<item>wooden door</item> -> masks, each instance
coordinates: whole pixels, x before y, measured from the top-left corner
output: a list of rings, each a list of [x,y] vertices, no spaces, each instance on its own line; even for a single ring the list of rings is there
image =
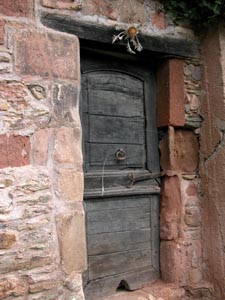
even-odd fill
[[[87,300],[96,300],[103,296],[116,292],[117,288],[122,285],[131,290],[139,288],[146,283],[159,277],[159,260],[158,213],[160,188],[157,180],[143,180],[149,173],[158,171],[159,167],[157,135],[155,120],[155,93],[154,78],[151,67],[136,60],[128,60],[83,50],[81,59],[82,81],[82,92],[81,115],[83,131],[83,142],[85,185],[84,199],[86,215],[88,266],[85,283],[85,294]]]

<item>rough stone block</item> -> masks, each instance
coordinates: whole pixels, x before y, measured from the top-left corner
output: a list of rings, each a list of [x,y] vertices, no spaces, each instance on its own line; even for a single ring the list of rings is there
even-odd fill
[[[52,8],[65,9],[76,10],[80,10],[82,7],[81,0],[41,0],[41,4],[46,7]]]
[[[160,280],[158,280],[154,282],[147,286],[142,289],[144,292],[151,293],[156,299],[157,300],[184,300],[185,298],[185,290],[175,285],[170,283],[166,283]],[[150,296],[148,300],[153,300]]]
[[[2,299],[10,296],[14,296],[16,297],[21,296],[27,293],[28,289],[26,282],[23,279],[15,277],[16,276],[10,276],[8,277],[2,278],[0,281],[0,299]]]
[[[31,17],[33,14],[33,0],[20,0],[14,1],[16,0],[1,0],[0,3],[0,10],[1,14],[6,16],[25,17]]]
[[[162,139],[160,143],[161,157],[161,164],[164,170],[180,171],[186,173],[190,173],[195,172],[198,166],[199,156],[198,152],[199,150],[199,146],[196,135],[192,131],[184,130],[174,130],[170,127],[168,134]]]
[[[8,102],[8,105],[17,110],[21,110],[26,108],[28,104],[27,102],[28,96],[28,91],[25,86],[21,83],[11,83],[1,82],[0,87],[0,100],[3,101],[3,100]]]
[[[193,207],[189,206],[191,207],[186,207],[185,212],[184,220],[186,224],[187,225],[191,227],[195,227],[200,226],[201,222],[201,216],[200,209],[197,207]]]
[[[61,253],[62,263],[63,268],[65,272],[69,274],[72,272],[81,272],[87,268],[86,247],[85,223],[84,218],[84,214],[81,212],[76,212],[73,214],[65,214],[57,217],[57,224],[59,240]]]
[[[60,282],[50,280],[48,281],[44,281],[35,283],[30,285],[29,288],[29,292],[32,293],[36,293],[41,292],[43,291],[52,289],[56,289],[57,287],[60,283]]]
[[[184,126],[185,122],[185,111],[184,88],[184,64],[182,60],[178,59],[170,59],[160,65],[157,74],[157,127],[163,127],[171,125],[174,126]]]
[[[75,85],[56,85],[54,89],[53,95],[54,105],[54,111],[57,121],[66,122],[64,121],[72,122],[76,120],[74,119],[79,119],[78,111],[75,110],[77,103],[79,95],[79,91],[77,86]]]
[[[52,8],[56,8],[57,6],[57,0],[41,0],[40,4],[41,2],[41,6],[42,5],[46,7]]]
[[[71,201],[82,201],[83,199],[83,192],[84,186],[83,177],[83,173],[77,171],[73,169],[57,169],[56,172],[55,193],[56,191],[57,196],[64,200]]]
[[[147,4],[148,6],[151,2],[146,3],[146,4],[145,6],[144,1],[134,1],[130,4],[123,2],[123,3],[116,1],[115,1],[117,8],[118,18],[120,22],[129,23],[145,23],[150,22],[150,17],[148,8],[146,6]],[[113,1],[108,1],[111,2]]]
[[[95,0],[83,0],[82,5],[82,13],[86,15],[103,15],[108,18],[114,20],[116,20],[118,17],[118,11],[116,7],[116,1],[108,1],[110,0],[102,1],[100,6],[99,3],[99,2]]]
[[[3,45],[4,43],[4,39],[5,31],[4,27],[5,23],[3,20],[0,20],[0,45]]]
[[[30,163],[30,142],[29,137],[19,136],[8,136],[4,134],[5,135],[0,135],[0,168],[11,167],[17,167],[26,165]]]
[[[76,294],[82,294],[83,296],[83,291],[82,286],[83,288],[82,276],[81,274],[74,272],[73,272],[66,278],[65,283],[66,287],[71,291],[78,293]]]
[[[41,100],[45,98],[46,98],[46,88],[41,85],[37,84],[33,83],[35,84],[28,84],[28,87],[30,91],[34,98],[38,99],[36,100]]]
[[[1,232],[3,233],[0,233],[0,249],[8,249],[10,248],[15,244],[16,240],[16,235],[13,233],[3,232],[5,233]]]
[[[81,134],[81,130],[80,128],[61,127],[61,128],[56,130],[55,141],[54,160],[59,163],[69,163],[82,164]]]
[[[187,195],[189,196],[193,196],[197,195],[197,191],[195,183],[191,181],[188,186],[186,190]]]
[[[189,273],[189,266],[187,261],[186,250],[186,246],[181,243],[178,243],[174,241],[162,241],[160,245],[160,256],[161,276],[162,280],[166,282],[170,282],[182,286],[186,285],[187,280],[186,276],[187,277]]]
[[[182,206],[181,199],[180,184],[179,180],[177,176],[163,178],[162,193],[161,199],[160,220],[160,236],[162,240],[175,240],[179,237],[180,231],[181,218]]]
[[[167,28],[167,23],[166,18],[163,12],[157,13],[157,12],[151,16],[151,20],[153,25],[157,27],[157,28],[162,30]]]
[[[48,124],[51,117],[50,112],[50,108],[46,99],[42,101],[37,101],[31,94],[28,88],[25,84],[17,82],[12,82],[1,82],[0,87],[0,110],[2,111],[1,115],[0,124],[1,130],[7,131],[12,129],[17,130],[25,129],[25,131],[31,132],[35,128],[40,126],[42,127]],[[10,57],[5,56],[6,59],[10,59]]]
[[[79,55],[79,47],[78,40],[75,36],[61,33],[55,33],[48,31],[22,29],[17,31],[14,36],[14,53],[15,69],[16,73],[23,75],[40,76],[45,78],[64,79],[79,81],[80,76]]]
[[[49,149],[50,145],[50,141],[53,131],[53,129],[49,128],[45,128],[47,129],[42,129],[37,131],[34,133],[33,152],[33,159],[35,164],[41,165],[45,165],[47,164]]]
[[[190,282],[193,284],[197,284],[201,282],[203,277],[202,274],[202,273],[199,269],[195,268],[191,270],[190,273]]]

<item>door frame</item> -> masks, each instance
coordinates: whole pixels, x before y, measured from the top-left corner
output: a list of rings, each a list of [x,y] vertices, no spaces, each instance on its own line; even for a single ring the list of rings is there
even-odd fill
[[[159,35],[150,35],[147,33],[143,34],[139,34],[139,39],[145,50],[140,54],[147,59],[154,54],[154,60],[161,65],[157,66],[159,72],[157,80],[157,88],[169,90],[175,84],[179,91],[184,94],[184,82],[182,77],[175,83],[171,82],[168,71],[172,71],[176,72],[176,65],[170,64],[171,61],[179,61],[178,68],[183,69],[182,63],[187,59],[196,60],[200,60],[200,42],[197,40],[183,38],[185,37],[175,38],[173,36]],[[111,45],[112,41],[112,36],[118,32],[114,26],[96,23],[96,22],[91,23],[81,20],[77,20],[67,14],[61,12],[49,11],[41,11],[40,16],[40,20],[42,24],[57,31],[60,31],[76,35],[82,44],[85,40],[89,42],[94,41],[99,42],[105,45],[110,45],[111,49],[120,49],[125,53],[125,46],[117,45]],[[177,257],[179,262],[182,257],[182,252],[178,253],[176,248],[170,246],[171,241],[160,243],[161,252],[165,263],[160,270],[161,274],[161,278],[179,285],[181,279],[174,275],[174,269],[181,273],[190,271],[188,267],[175,265],[167,262],[173,257]],[[185,120],[185,124],[177,124],[177,122],[171,123],[167,119],[167,123],[157,125],[165,130],[162,133],[168,132],[168,145],[161,150],[164,157],[164,162],[168,165],[171,163],[169,154],[171,143],[174,137],[173,132],[175,127],[183,128],[193,130],[195,128],[191,121]],[[174,109],[178,115],[184,114],[184,103],[169,103],[171,99],[167,94],[165,97],[166,106],[161,103],[157,95],[157,109],[158,113],[157,121],[160,121],[161,116],[169,115],[169,109]],[[163,189],[164,195],[168,201],[172,198],[168,191],[168,185],[173,191],[174,186],[169,179],[173,176],[176,177],[174,173],[165,176],[164,184],[167,183],[167,187]],[[174,209],[172,205],[164,208],[164,215],[170,209]],[[167,80],[167,85],[165,88],[165,75]],[[178,110],[176,104],[180,104]],[[183,206],[180,201],[181,209]],[[168,72],[161,72],[160,70]]]

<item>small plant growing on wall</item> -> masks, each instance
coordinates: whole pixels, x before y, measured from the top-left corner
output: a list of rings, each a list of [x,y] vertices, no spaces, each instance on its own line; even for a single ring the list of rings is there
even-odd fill
[[[184,24],[191,25],[195,31],[200,32],[204,31],[207,28],[213,24],[219,23],[220,21],[225,20],[225,0],[197,0],[199,1],[193,0],[185,0],[181,1],[177,0],[159,0],[163,5],[165,11],[176,23],[180,24]]]

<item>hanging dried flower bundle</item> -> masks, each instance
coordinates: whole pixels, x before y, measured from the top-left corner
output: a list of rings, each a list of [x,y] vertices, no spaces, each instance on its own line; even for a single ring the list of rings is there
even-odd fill
[[[138,32],[136,28],[137,27],[132,26],[128,28],[128,29],[121,32],[117,35],[114,35],[112,41],[112,43],[115,43],[116,41],[120,41],[124,40],[126,43],[126,47],[128,52],[132,54],[136,54],[135,50],[140,52],[141,50],[142,52],[143,48],[139,41],[138,36]]]

